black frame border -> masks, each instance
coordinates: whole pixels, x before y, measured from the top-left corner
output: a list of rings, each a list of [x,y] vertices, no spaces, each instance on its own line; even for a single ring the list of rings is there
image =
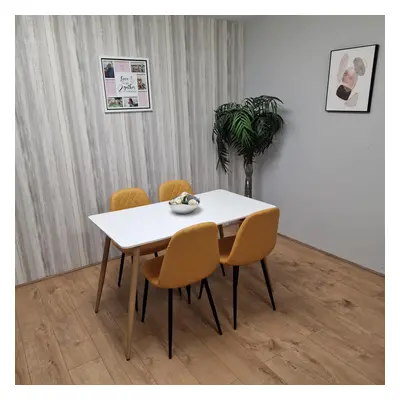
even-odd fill
[[[325,110],[326,112],[349,113],[370,113],[375,77],[376,68],[377,60],[379,49],[379,44],[372,44],[366,45],[356,46],[338,49],[331,50],[330,53],[327,84],[326,89],[326,97]],[[372,73],[371,78],[370,87],[367,110],[351,110],[347,111],[343,110],[328,110],[327,107],[329,80],[331,67],[331,63],[332,53],[336,51],[350,50],[351,49],[362,48],[365,47],[375,47],[374,60],[373,58]]]
[[[109,108],[108,105],[106,93],[105,78],[102,73],[103,86],[104,90],[104,95],[105,105],[106,111],[111,111],[115,113],[122,112],[135,112],[135,110],[150,111],[152,110],[151,89],[149,82],[149,61],[140,57],[136,58],[134,57],[130,58],[126,57],[125,58],[109,57],[100,57],[101,71],[103,71],[103,60],[118,61],[124,61],[135,62],[136,59],[139,62],[145,62],[146,66],[146,80],[148,89],[149,103],[149,107],[136,107],[132,109],[125,108],[117,109]]]

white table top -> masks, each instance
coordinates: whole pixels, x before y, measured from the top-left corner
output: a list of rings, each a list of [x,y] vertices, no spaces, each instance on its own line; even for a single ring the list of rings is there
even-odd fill
[[[219,225],[241,219],[255,212],[276,207],[269,204],[224,190],[215,190],[196,195],[200,200],[200,204],[196,210],[190,214],[182,215],[174,214],[171,210],[168,202],[161,202],[139,207],[89,216],[90,220],[123,249],[127,249],[169,238],[182,229],[203,222],[213,222]]]

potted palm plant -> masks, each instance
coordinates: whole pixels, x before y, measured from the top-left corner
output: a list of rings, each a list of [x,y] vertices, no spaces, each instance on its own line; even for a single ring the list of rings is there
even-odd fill
[[[273,139],[282,126],[284,122],[278,111],[278,103],[284,104],[279,98],[271,96],[263,95],[262,96],[245,98],[241,104],[235,103],[229,103],[221,105],[215,111],[215,119],[212,136],[212,140],[217,146],[217,151],[218,157],[217,168],[222,167],[225,172],[228,172],[229,158],[229,148],[235,149],[238,155],[243,157],[245,173],[245,196],[252,197],[252,186],[253,164],[256,157],[264,153],[267,148],[271,145]]]

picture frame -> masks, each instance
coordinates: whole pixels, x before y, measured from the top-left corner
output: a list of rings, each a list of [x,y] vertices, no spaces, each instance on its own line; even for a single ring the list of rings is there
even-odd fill
[[[99,56],[99,61],[103,92],[103,104],[105,113],[138,112],[153,111],[152,106],[150,68],[149,58],[131,57]]]
[[[333,50],[330,53],[325,110],[328,112],[370,113],[372,99],[379,45],[373,44]]]

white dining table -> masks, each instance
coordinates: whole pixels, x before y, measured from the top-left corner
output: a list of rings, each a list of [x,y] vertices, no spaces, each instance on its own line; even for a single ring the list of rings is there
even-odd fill
[[[129,360],[131,356],[131,347],[135,316],[135,305],[140,253],[140,246],[172,237],[175,233],[184,228],[204,222],[214,222],[219,226],[243,219],[255,212],[276,207],[273,205],[220,189],[196,195],[200,200],[200,204],[192,213],[183,215],[173,213],[167,201],[123,210],[92,215],[88,217],[106,236],[99,280],[95,311],[98,312],[106,271],[110,245],[112,239],[122,250],[130,250],[133,255],[133,263],[131,276],[128,312],[128,321],[126,347],[126,359]]]

